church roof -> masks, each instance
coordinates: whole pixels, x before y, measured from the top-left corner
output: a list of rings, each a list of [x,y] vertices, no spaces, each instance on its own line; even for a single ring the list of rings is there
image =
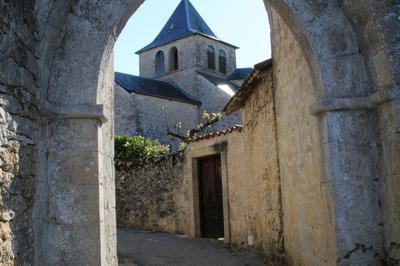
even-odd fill
[[[233,83],[228,80],[209,74],[203,72],[197,71],[197,73],[204,77],[206,79],[210,82],[214,84],[215,86],[226,85],[235,92],[239,89],[239,88],[240,87]]]
[[[156,97],[161,98],[183,102],[196,105],[200,105],[201,103],[193,99],[180,89],[166,82],[141,77],[122,73],[116,72],[115,75],[115,82],[129,93],[133,93]]]
[[[228,75],[227,79],[230,80],[243,80],[251,73],[253,69],[251,68],[237,68]]]
[[[214,33],[194,7],[189,0],[182,0],[169,19],[163,28],[154,41],[145,47],[135,53],[139,54],[148,50],[161,46],[186,37],[193,35],[200,35],[222,42]],[[237,48],[238,47],[228,44],[233,47]]]

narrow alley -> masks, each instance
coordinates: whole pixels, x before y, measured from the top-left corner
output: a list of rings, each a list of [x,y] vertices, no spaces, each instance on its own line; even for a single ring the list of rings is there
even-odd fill
[[[238,250],[218,242],[204,239],[189,238],[182,236],[175,236],[167,233],[136,231],[130,230],[118,229],[118,256],[120,265],[128,266],[163,265],[219,266],[234,266],[249,265],[253,266],[264,265],[263,260],[256,255],[247,251]]]

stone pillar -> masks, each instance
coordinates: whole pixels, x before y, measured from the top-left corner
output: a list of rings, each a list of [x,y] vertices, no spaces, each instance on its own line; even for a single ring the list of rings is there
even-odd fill
[[[331,183],[333,195],[333,202],[335,210],[335,221],[337,256],[337,262],[341,265],[353,265],[361,262],[366,265],[378,265],[383,257],[383,243],[381,205],[379,192],[380,182],[380,141],[378,127],[378,118],[373,101],[369,97],[364,98],[332,98],[311,107],[312,113],[323,115],[327,128],[324,137],[324,144],[323,153],[326,159],[323,163],[327,182]]]
[[[101,265],[100,246],[101,239],[100,224],[100,189],[99,176],[101,169],[99,142],[100,129],[101,124],[96,120],[73,118],[49,122],[49,134],[59,138],[50,140],[49,144],[48,155],[50,159],[48,166],[48,196],[49,220],[43,231],[47,236],[46,247],[46,253],[52,254],[46,261],[51,265],[63,264],[67,263],[78,265],[84,262],[88,265]],[[84,242],[85,248],[80,245]]]
[[[39,162],[41,171],[38,185],[35,214],[36,224],[35,232],[36,236],[36,265],[117,265],[116,243],[115,200],[113,156],[113,71],[112,48],[114,39],[105,32],[99,32],[97,27],[91,25],[83,18],[70,15],[65,30],[65,41],[63,48],[58,50],[54,62],[47,100],[43,100],[42,114],[43,120],[41,153]],[[101,50],[95,49],[98,44]]]

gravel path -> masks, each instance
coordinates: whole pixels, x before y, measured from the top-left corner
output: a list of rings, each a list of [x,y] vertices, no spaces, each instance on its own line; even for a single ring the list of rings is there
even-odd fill
[[[265,265],[262,260],[256,255],[247,251],[237,250],[216,241],[212,241],[203,239],[191,238],[156,232],[158,233],[118,229],[118,256],[120,265],[129,266],[136,265],[140,266],[151,265],[179,265],[202,266],[229,266],[250,265],[252,266]]]

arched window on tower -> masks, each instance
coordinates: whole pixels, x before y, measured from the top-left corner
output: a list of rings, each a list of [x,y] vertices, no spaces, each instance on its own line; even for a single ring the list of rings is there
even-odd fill
[[[158,51],[156,55],[155,62],[155,70],[157,75],[160,75],[164,73],[165,69],[164,55],[163,51]]]
[[[216,66],[215,61],[215,50],[212,46],[208,46],[207,54],[208,62],[208,68],[214,70],[215,70]]]
[[[227,58],[226,53],[222,50],[220,50],[219,53],[219,71],[224,74],[228,73],[227,72]]]
[[[173,47],[170,52],[170,67],[171,71],[178,70],[179,66],[178,55],[178,51],[176,47]]]

